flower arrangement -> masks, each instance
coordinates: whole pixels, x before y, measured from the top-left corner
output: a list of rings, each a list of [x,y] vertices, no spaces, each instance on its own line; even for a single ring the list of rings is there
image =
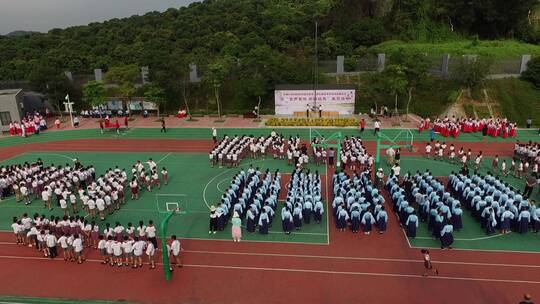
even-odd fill
[[[359,122],[357,119],[351,118],[271,118],[266,121],[266,126],[311,126],[334,127],[341,127],[358,126]]]

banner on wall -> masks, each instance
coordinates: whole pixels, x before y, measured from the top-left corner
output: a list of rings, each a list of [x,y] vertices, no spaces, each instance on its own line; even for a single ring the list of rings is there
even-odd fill
[[[342,115],[350,115],[354,113],[355,97],[355,89],[340,89],[338,90],[275,90],[275,113],[278,115],[291,115],[295,112],[305,112],[308,108],[308,104],[311,108],[315,103],[315,95],[317,100],[316,102],[317,106],[320,106],[322,111],[327,112],[337,112]]]

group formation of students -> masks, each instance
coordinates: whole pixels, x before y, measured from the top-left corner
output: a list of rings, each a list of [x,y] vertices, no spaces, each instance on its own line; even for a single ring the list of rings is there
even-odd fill
[[[433,130],[439,133],[445,137],[451,136],[457,138],[460,132],[469,133],[481,132],[483,136],[500,137],[504,138],[516,136],[516,130],[517,124],[509,121],[506,119],[483,119],[461,118],[457,118],[453,115],[450,119],[447,115],[444,119],[437,118],[433,123]],[[431,127],[431,122],[429,118],[421,120],[417,131],[429,130]]]
[[[145,189],[149,192],[151,192],[153,188],[161,189],[161,184],[168,185],[168,180],[169,178],[167,169],[163,166],[161,172],[158,172],[157,164],[151,157],[146,163],[148,170],[146,169],[144,164],[139,160],[133,165],[131,170],[132,178],[129,184],[132,199],[136,200],[139,198],[139,194],[140,190]]]
[[[530,141],[526,143],[521,143],[517,141],[514,146],[514,159],[515,159],[525,164],[525,168],[523,169],[525,176],[527,174],[526,170],[530,167],[532,167],[532,174],[538,179],[539,189],[540,194],[540,177],[539,173],[540,157],[540,143]]]
[[[321,196],[322,192],[321,179],[318,171],[313,172],[296,168],[291,175],[291,179],[288,185],[288,190],[286,200],[284,206],[281,211],[282,226],[283,230],[286,234],[290,234],[293,229],[300,230],[303,224],[310,224],[312,217],[317,224],[321,223],[324,212],[324,207]]]
[[[74,197],[76,203],[76,198],[74,194],[79,188],[84,187],[89,183],[95,179],[95,170],[93,166],[83,167],[81,163],[76,159],[74,159],[74,165],[56,166],[52,164],[49,166],[45,166],[39,157],[35,163],[14,164],[0,167],[0,200],[14,194],[17,202],[23,202],[27,205],[31,204],[34,198],[38,199],[41,198],[46,208],[52,209],[52,199],[54,194],[57,205],[67,212],[69,209],[67,203],[69,201],[73,203]],[[77,211],[76,206],[72,206],[73,212]]]
[[[26,113],[19,123],[19,121],[9,122],[9,132],[10,136],[20,136],[25,137],[31,134],[38,134],[43,131],[47,130],[47,123],[45,118],[38,112],[36,111],[32,113]]]
[[[341,231],[345,231],[349,224],[353,233],[358,233],[361,224],[365,234],[370,234],[375,224],[378,228],[381,235],[387,230],[388,215],[384,206],[385,200],[377,188],[373,186],[370,177],[370,172],[367,168],[359,174],[355,172],[351,178],[343,171],[333,174],[334,196],[332,205],[336,222],[336,227]]]
[[[453,241],[453,231],[458,230],[462,228],[461,210],[459,201],[453,198],[450,193],[444,191],[444,185],[433,177],[429,171],[422,174],[418,172],[413,176],[409,173],[405,174],[402,182],[397,176],[392,176],[386,181],[385,188],[390,192],[394,210],[398,215],[401,226],[405,228],[407,236],[412,238],[416,237],[416,231],[420,221],[428,221],[428,228],[432,233],[433,237],[440,240],[441,245],[441,249],[451,248]],[[414,204],[408,202],[414,202]]]
[[[98,250],[103,264],[112,266],[137,268],[143,266],[143,255],[146,254],[150,268],[155,269],[155,257],[158,246],[156,234],[156,228],[151,219],[146,226],[143,221],[139,221],[139,225],[135,227],[129,222],[126,228],[118,222],[113,227],[107,222],[101,231],[98,224],[94,221],[89,222],[81,216],[67,217],[60,218],[52,216],[48,218],[44,215],[35,214],[31,219],[26,213],[20,218],[14,217],[12,227],[17,244],[33,247],[47,257],[53,259],[58,256],[58,248],[60,248],[64,260],[81,264],[92,249]],[[180,255],[182,248],[179,240],[173,234],[170,244],[167,244],[168,254],[173,257],[173,261],[178,267],[182,266]]]
[[[225,192],[218,207],[211,206],[210,223],[210,228],[209,233],[213,233],[224,230],[232,214],[233,215],[241,221],[245,219],[246,226],[246,230],[251,233],[258,229],[260,234],[267,234],[273,220],[281,187],[281,174],[278,169],[273,175],[268,169],[262,174],[258,167],[254,169],[251,165],[246,172],[243,169],[234,176],[229,187]],[[241,235],[233,234],[233,238],[240,241]]]
[[[484,176],[475,174],[471,176],[453,173],[449,177],[449,185],[457,197],[464,202],[475,218],[481,222],[481,226],[485,229],[487,234],[494,234],[498,228],[504,234],[513,230],[523,234],[527,233],[531,226],[537,234],[540,229],[540,205],[536,206],[534,201],[523,195],[512,187],[498,179],[489,173]]]
[[[341,170],[345,170],[358,171],[362,172],[365,168],[371,170],[374,163],[374,157],[370,154],[369,154],[364,146],[361,138],[356,136],[345,136],[345,137],[341,144]]]
[[[236,167],[247,152],[247,148],[249,147],[250,143],[253,139],[253,137],[245,136],[246,135],[240,136],[236,135],[232,137],[225,135],[223,139],[210,151],[209,156],[211,166],[219,165],[220,169],[224,166],[232,167]]]

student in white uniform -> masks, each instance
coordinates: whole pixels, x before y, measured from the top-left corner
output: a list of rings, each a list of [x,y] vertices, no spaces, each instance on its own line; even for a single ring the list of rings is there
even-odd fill
[[[102,264],[106,264],[105,265],[109,263],[109,260],[106,249],[106,245],[107,241],[104,239],[103,235],[99,235],[99,241],[97,245],[97,249],[99,250],[100,255],[102,259]]]
[[[150,220],[148,225],[145,230],[146,236],[148,241],[150,241],[153,245],[155,249],[157,246],[156,229],[154,225],[152,220]]]
[[[134,265],[133,260],[133,245],[134,241],[129,239],[127,235],[123,237],[122,247],[124,254],[124,258],[125,266],[128,267],[131,265]]]
[[[122,243],[115,240],[113,240],[112,243],[111,247],[113,252],[113,258],[114,264],[115,262],[117,266],[120,267],[123,265],[122,262],[122,254],[123,256],[122,247]]]
[[[73,244],[72,244],[74,252],[75,258],[76,259],[78,264],[82,264],[83,260],[84,262],[83,251],[83,244],[82,240],[77,233],[74,236]]]
[[[174,263],[175,263],[177,267],[182,267],[182,264],[181,257],[180,253],[182,249],[180,241],[177,239],[176,235],[172,235],[171,237],[172,241],[171,246],[171,252],[173,257]]]
[[[146,242],[140,239],[136,236],[134,239],[133,249],[134,259],[134,263],[133,268],[142,267],[143,263],[142,261],[142,257],[146,244]]]
[[[155,267],[155,247],[153,243],[149,240],[146,245],[146,254],[148,257],[149,262],[150,266],[150,269],[154,269]]]

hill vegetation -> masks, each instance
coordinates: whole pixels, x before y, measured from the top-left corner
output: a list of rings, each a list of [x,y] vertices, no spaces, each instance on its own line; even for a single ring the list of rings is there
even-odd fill
[[[278,84],[311,83],[315,77],[314,23],[318,22],[319,45],[318,58],[334,58],[338,55],[361,56],[371,51],[399,52],[404,45],[412,52],[455,53],[472,52],[495,57],[506,57],[524,53],[539,54],[538,46],[525,43],[538,43],[540,37],[528,20],[528,13],[538,2],[534,0],[511,1],[429,0],[232,0],[207,0],[177,9],[172,8],[162,13],[152,12],[144,15],[63,29],[53,29],[44,34],[38,33],[12,37],[0,36],[0,80],[28,80],[34,88],[57,100],[69,92],[78,100],[77,107],[88,107],[87,99],[82,99],[82,89],[72,86],[64,75],[64,71],[90,75],[95,67],[106,71],[145,66],[150,68],[152,89],[162,89],[165,109],[172,110],[185,103],[195,110],[216,111],[221,102],[225,111],[237,112],[251,109],[261,97],[263,108],[273,108],[273,88]],[[188,63],[196,63],[203,77],[201,84],[187,83]],[[135,89],[128,79],[123,79],[120,85],[124,96],[143,95],[145,88]],[[422,92],[422,88],[412,90],[387,92],[388,96],[405,96]],[[324,75],[319,75],[320,82],[325,82]]]

